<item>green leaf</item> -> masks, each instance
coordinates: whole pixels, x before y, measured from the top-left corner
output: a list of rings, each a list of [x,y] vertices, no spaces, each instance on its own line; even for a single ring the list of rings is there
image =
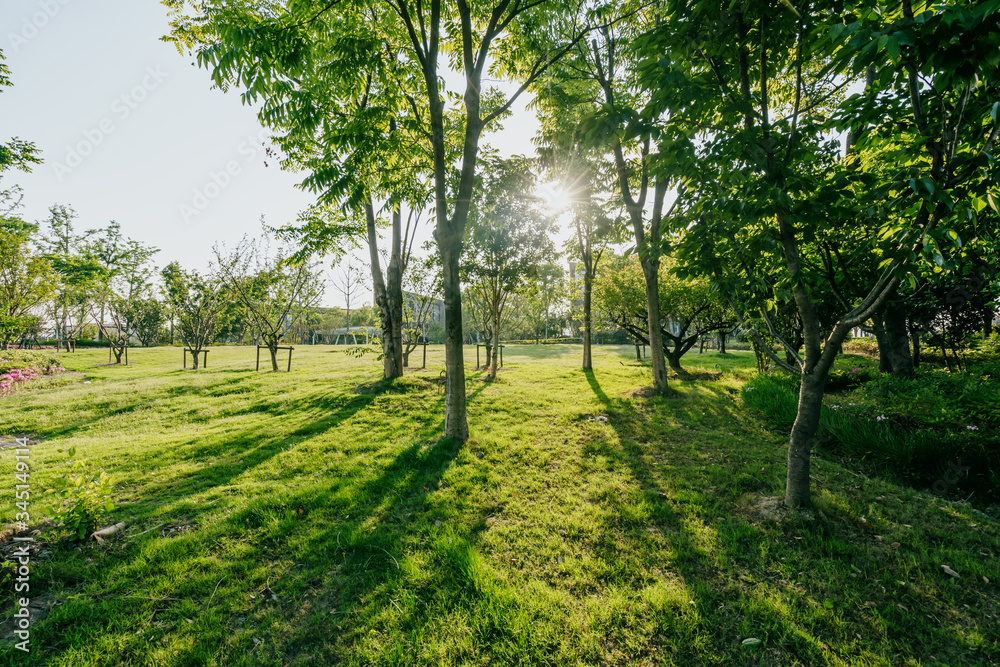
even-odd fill
[[[71,457],[75,456],[76,450],[76,448],[77,447],[73,446],[69,448],[68,452],[68,456]]]
[[[898,43],[895,38],[890,37],[887,42],[886,46],[889,53],[890,57],[894,60],[898,59],[900,55],[900,47]]]

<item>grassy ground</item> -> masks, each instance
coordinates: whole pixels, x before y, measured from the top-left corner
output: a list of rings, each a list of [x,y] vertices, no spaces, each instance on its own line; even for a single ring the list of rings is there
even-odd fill
[[[103,543],[71,544],[47,527],[31,563],[31,654],[0,644],[0,664],[99,665],[1000,665],[999,523],[973,509],[863,475],[834,461],[815,460],[813,514],[785,517],[769,498],[783,492],[785,437],[766,429],[741,406],[742,375],[753,363],[752,353],[688,355],[691,370],[725,371],[721,378],[674,383],[674,395],[654,398],[633,390],[648,384],[648,370],[634,360],[634,348],[595,348],[595,372],[579,370],[579,346],[508,346],[497,383],[483,383],[467,351],[470,441],[461,448],[442,440],[443,397],[437,384],[444,350],[430,348],[427,371],[414,371],[390,388],[377,383],[381,366],[371,358],[354,359],[331,347],[297,347],[291,373],[254,373],[252,349],[213,348],[207,370],[180,371],[180,349],[133,350],[130,367],[104,367],[106,352],[88,350],[60,357],[71,373],[0,402],[0,436],[26,432],[41,440],[31,447],[32,517],[41,517],[54,500],[42,492],[68,468],[65,450],[73,445],[89,470],[111,473],[118,505],[108,520],[128,525]],[[3,522],[13,520],[14,456],[2,451]],[[5,581],[3,636],[11,637],[14,593]],[[942,563],[962,575],[957,579],[942,572]]]

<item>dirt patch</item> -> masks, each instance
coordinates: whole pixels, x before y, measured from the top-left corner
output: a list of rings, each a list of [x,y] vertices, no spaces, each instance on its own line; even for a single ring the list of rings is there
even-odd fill
[[[18,443],[18,439],[28,438],[29,442],[28,445],[39,444],[39,439],[34,434],[26,433],[25,434],[0,436],[0,451],[15,448],[22,446]]]
[[[677,392],[668,387],[666,391],[661,392],[650,386],[644,386],[625,392],[624,397],[627,398],[650,398],[661,397],[670,398],[676,396]]]
[[[716,372],[704,371],[702,372],[688,373],[686,377],[682,376],[679,379],[686,381],[700,380],[705,381],[715,381],[720,380],[723,376],[723,372]]]

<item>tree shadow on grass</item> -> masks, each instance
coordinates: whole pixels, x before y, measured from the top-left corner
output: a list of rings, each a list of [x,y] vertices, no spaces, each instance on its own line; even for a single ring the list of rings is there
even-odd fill
[[[710,636],[710,645],[726,664],[828,664],[836,653],[840,659],[872,661],[897,660],[902,638],[887,630],[887,620],[896,614],[894,609],[874,615],[852,603],[858,592],[815,591],[826,583],[813,581],[804,572],[819,564],[874,577],[875,569],[864,560],[869,552],[852,545],[852,537],[842,524],[791,516],[776,524],[740,505],[743,495],[755,489],[755,480],[738,469],[739,449],[725,439],[713,440],[710,433],[699,439],[705,446],[685,452],[680,444],[691,429],[669,432],[662,423],[690,426],[694,412],[686,401],[622,401],[608,397],[592,373],[586,376],[595,396],[610,414],[608,434],[598,434],[585,444],[586,455],[603,457],[636,481],[638,493],[609,493],[604,496],[603,528],[593,546],[605,561],[626,564],[617,583],[645,590],[637,595],[651,598],[661,569],[664,581],[678,580],[694,604],[654,608],[654,632],[648,635],[651,646],[669,642],[686,650],[674,658],[681,664],[703,664],[696,646]],[[742,429],[740,411],[717,384],[689,387],[712,392],[718,400],[697,402],[697,412],[717,412],[716,418],[732,420],[729,428]],[[927,638],[927,645],[950,643],[962,647],[963,660],[983,656],[975,641],[954,632]],[[748,649],[740,643],[749,636],[765,641],[759,649]],[[627,640],[624,628],[609,628],[610,633],[620,632],[619,644]],[[691,641],[678,643],[675,636],[687,633]],[[900,579],[910,563],[900,564]]]

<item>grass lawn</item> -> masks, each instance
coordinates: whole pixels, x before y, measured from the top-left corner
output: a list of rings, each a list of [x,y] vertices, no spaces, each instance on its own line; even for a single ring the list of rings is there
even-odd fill
[[[45,525],[30,566],[31,654],[0,644],[0,665],[276,665],[1000,665],[1000,522],[967,506],[863,475],[856,468],[815,456],[813,513],[787,517],[767,498],[783,493],[787,438],[769,430],[742,407],[741,388],[753,365],[753,353],[687,355],[690,370],[725,371],[721,377],[672,382],[674,395],[654,398],[636,390],[651,381],[630,347],[594,347],[595,372],[579,370],[580,346],[506,346],[505,367],[492,385],[474,371],[475,347],[467,348],[470,439],[463,447],[441,440],[444,398],[438,385],[444,348],[429,348],[427,371],[414,371],[390,387],[380,384],[381,363],[324,346],[296,348],[290,373],[253,372],[254,349],[213,347],[206,370],[182,372],[180,348],[131,349],[129,367],[105,367],[107,351],[93,350],[59,356],[69,373],[0,400],[0,437],[31,434],[32,519],[52,512],[51,480],[67,471],[69,446],[90,471],[111,474],[117,506],[107,520],[128,525],[103,543],[60,540],[64,531]],[[2,450],[3,523],[13,521],[14,451]],[[15,594],[9,577],[3,583],[3,636],[11,638]]]

